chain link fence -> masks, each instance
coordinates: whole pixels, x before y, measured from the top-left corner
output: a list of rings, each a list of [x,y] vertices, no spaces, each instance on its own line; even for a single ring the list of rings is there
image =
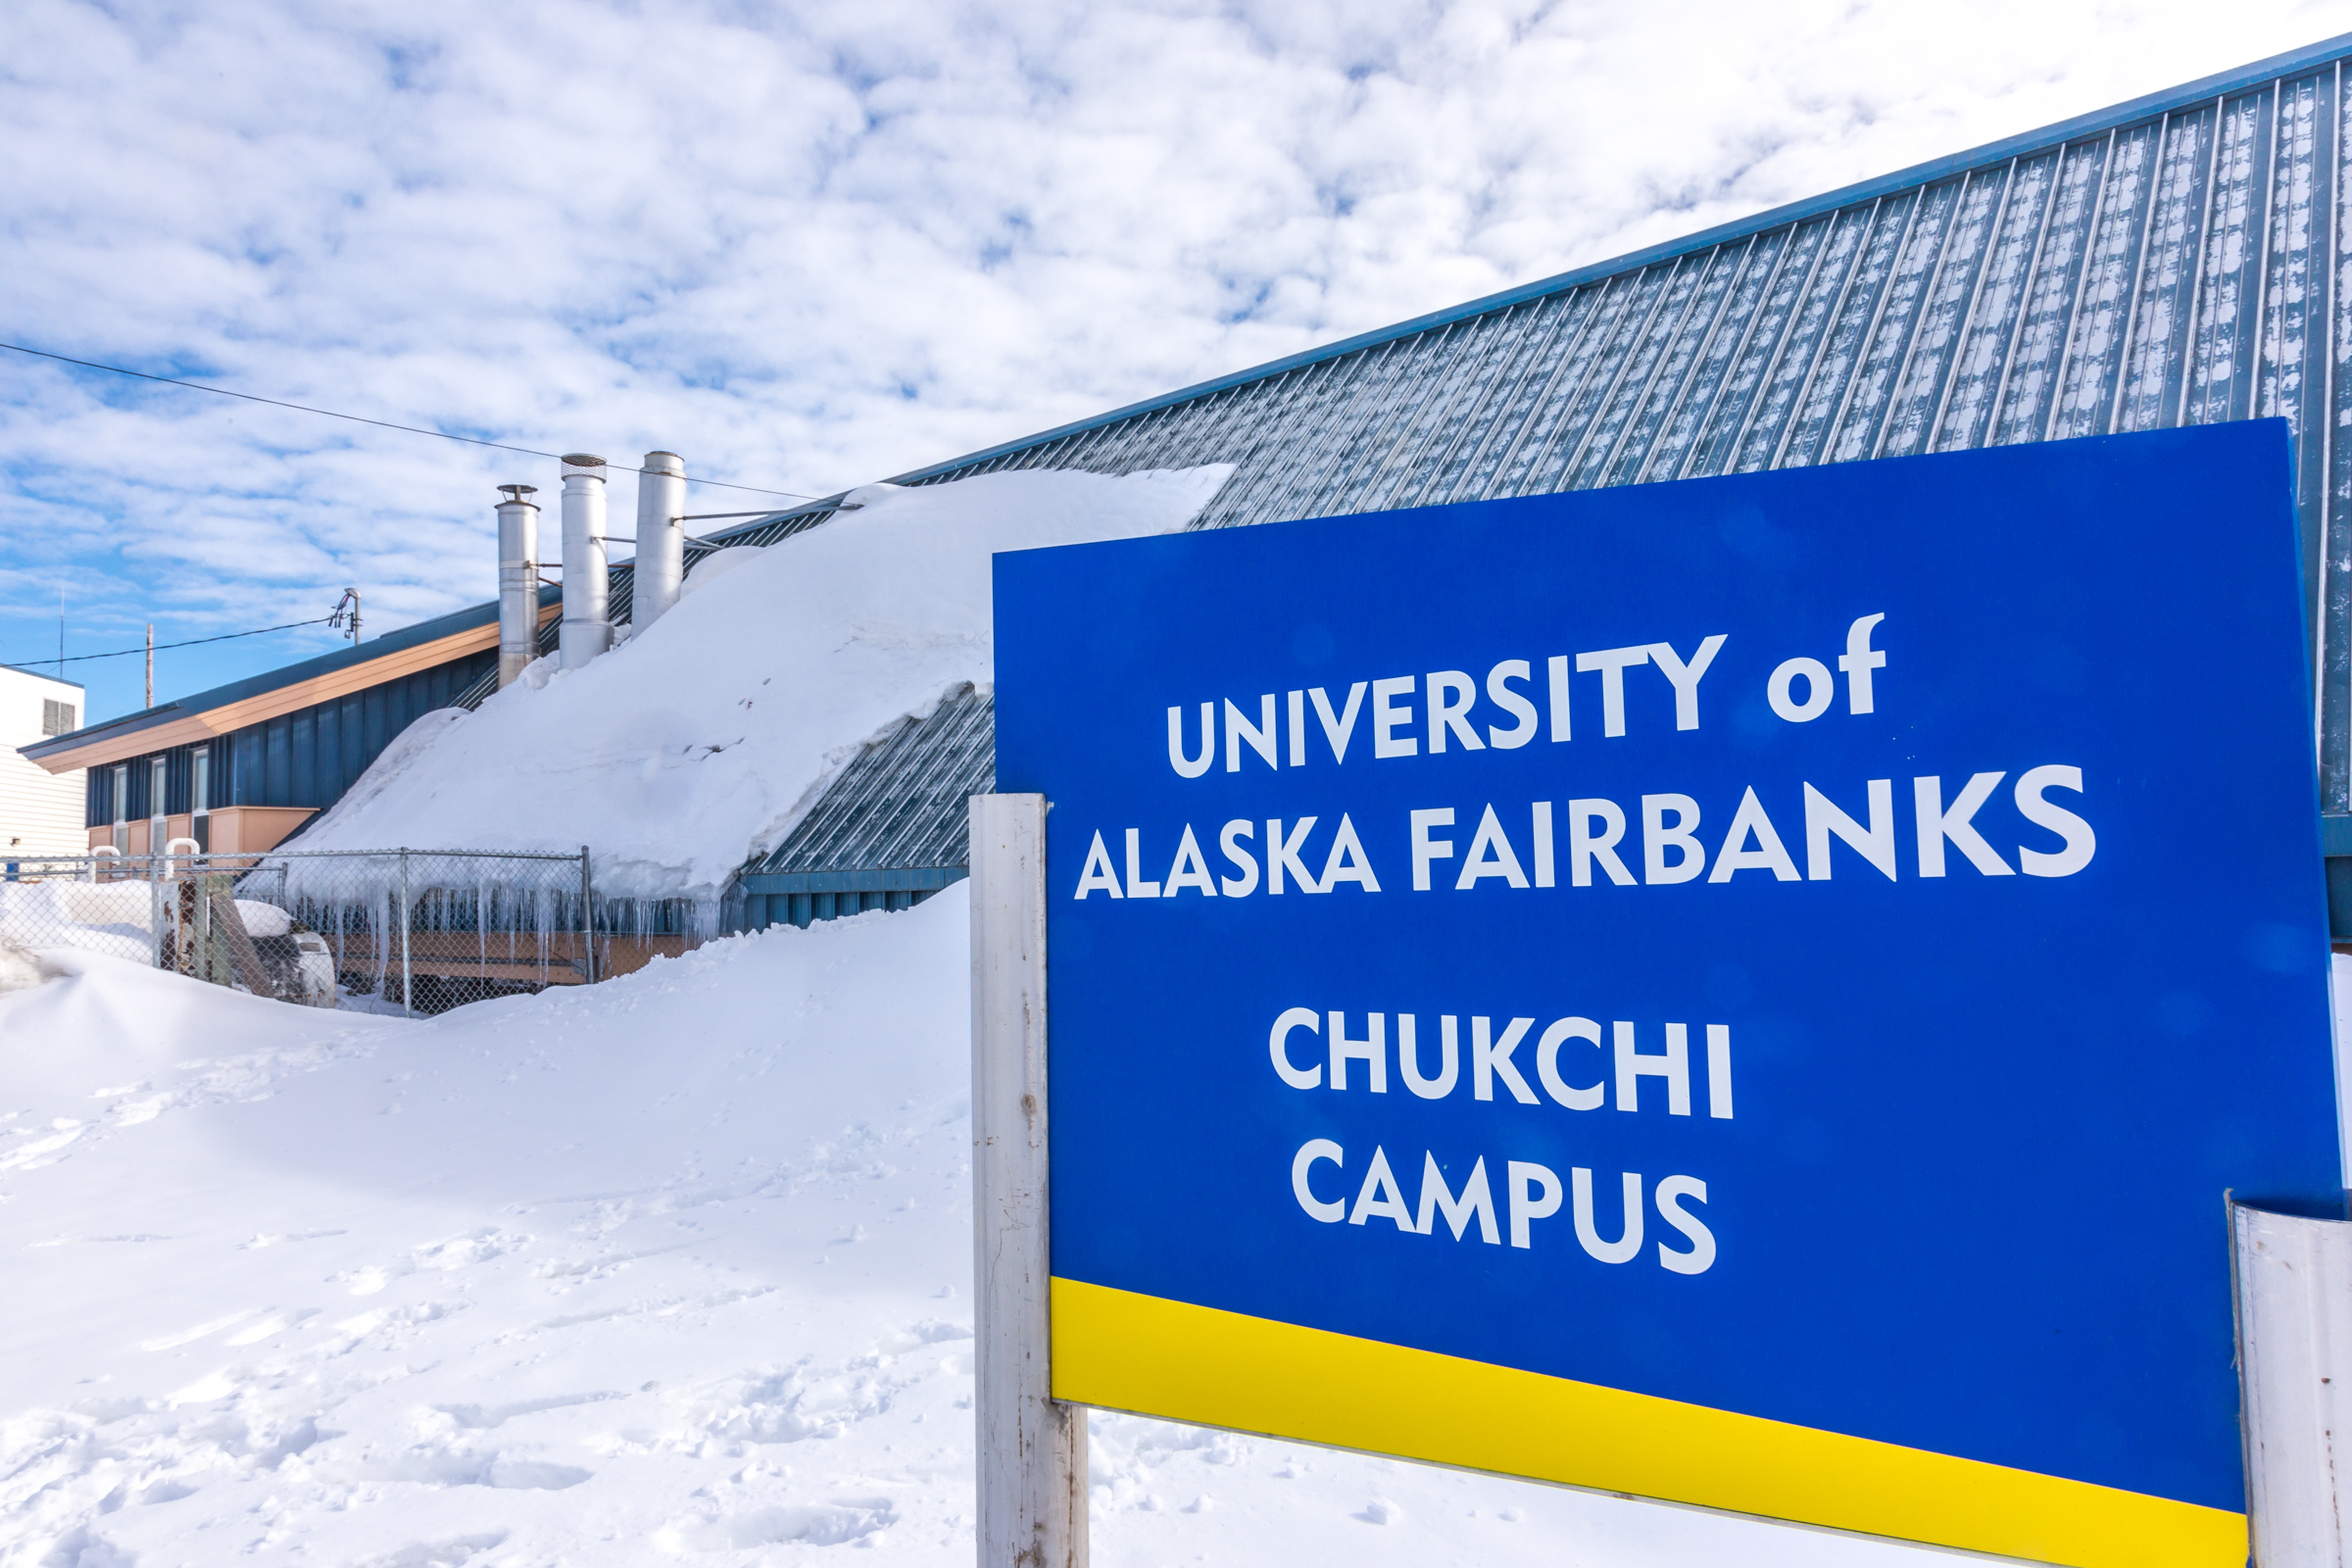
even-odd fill
[[[85,856],[14,858],[0,863],[0,957],[64,947],[101,953],[289,1003],[375,1011],[436,1013],[466,1003],[602,979],[701,944],[710,923],[687,901],[600,901],[593,887],[589,856],[412,850],[209,855],[180,840],[188,852],[131,859],[104,850]]]

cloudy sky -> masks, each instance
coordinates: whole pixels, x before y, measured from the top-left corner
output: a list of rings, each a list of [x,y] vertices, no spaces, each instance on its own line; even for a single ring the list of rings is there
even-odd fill
[[[549,452],[678,450],[698,476],[812,495],[896,472],[2350,30],[2352,0],[1996,0],[1969,6],[1906,0],[1519,0],[971,5],[892,0],[675,4],[10,0],[0,11],[0,340]],[[157,387],[0,352],[0,662],[54,658],[62,598],[68,654],[173,641],[322,614],[347,583],[363,589],[372,632],[492,596],[495,483],[556,484],[554,463]],[[162,701],[332,646],[316,627],[158,656]],[[98,718],[139,706],[139,660],[73,663]],[[730,511],[762,498],[698,487],[696,511]]]

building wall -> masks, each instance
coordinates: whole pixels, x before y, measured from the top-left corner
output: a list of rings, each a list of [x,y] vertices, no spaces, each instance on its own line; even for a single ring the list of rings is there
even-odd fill
[[[497,662],[493,649],[249,726],[206,743],[176,747],[89,770],[82,792],[84,826],[95,831],[115,822],[114,769],[124,769],[126,823],[190,812],[195,753],[210,749],[209,808],[298,808],[321,810],[335,803],[404,728],[427,711],[448,707]],[[165,761],[164,800],[159,806],[154,798],[152,762],[159,757]]]
[[[83,843],[80,818],[85,784],[81,769],[54,776],[19,755],[18,748],[78,726],[84,718],[84,692],[80,685],[0,665],[0,852],[11,857],[22,853],[79,854]],[[72,710],[70,718],[44,706],[53,704]]]

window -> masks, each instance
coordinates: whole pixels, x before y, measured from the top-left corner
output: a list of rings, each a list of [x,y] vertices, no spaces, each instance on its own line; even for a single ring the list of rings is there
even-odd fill
[[[44,698],[43,704],[42,736],[50,737],[68,733],[76,728],[76,709],[74,704]]]
[[[111,820],[118,824],[126,822],[128,813],[129,774],[127,764],[118,764],[113,768]]]
[[[190,808],[192,815],[203,816],[211,810],[210,786],[210,746],[196,748],[191,755],[191,779]]]
[[[154,831],[160,833],[167,812],[168,799],[168,762],[166,757],[158,756],[151,759],[149,766],[149,817],[156,825]],[[162,847],[159,841],[151,847],[159,851]]]

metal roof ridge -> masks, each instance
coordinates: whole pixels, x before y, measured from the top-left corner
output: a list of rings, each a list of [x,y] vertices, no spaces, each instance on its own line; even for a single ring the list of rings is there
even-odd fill
[[[2117,104],[1676,238],[1249,368],[895,476],[890,483],[912,483],[1092,429],[1573,288],[1578,285],[1768,230],[2027,152],[2060,144],[2087,133],[2123,128],[2183,107],[2352,56],[2351,32]]]

